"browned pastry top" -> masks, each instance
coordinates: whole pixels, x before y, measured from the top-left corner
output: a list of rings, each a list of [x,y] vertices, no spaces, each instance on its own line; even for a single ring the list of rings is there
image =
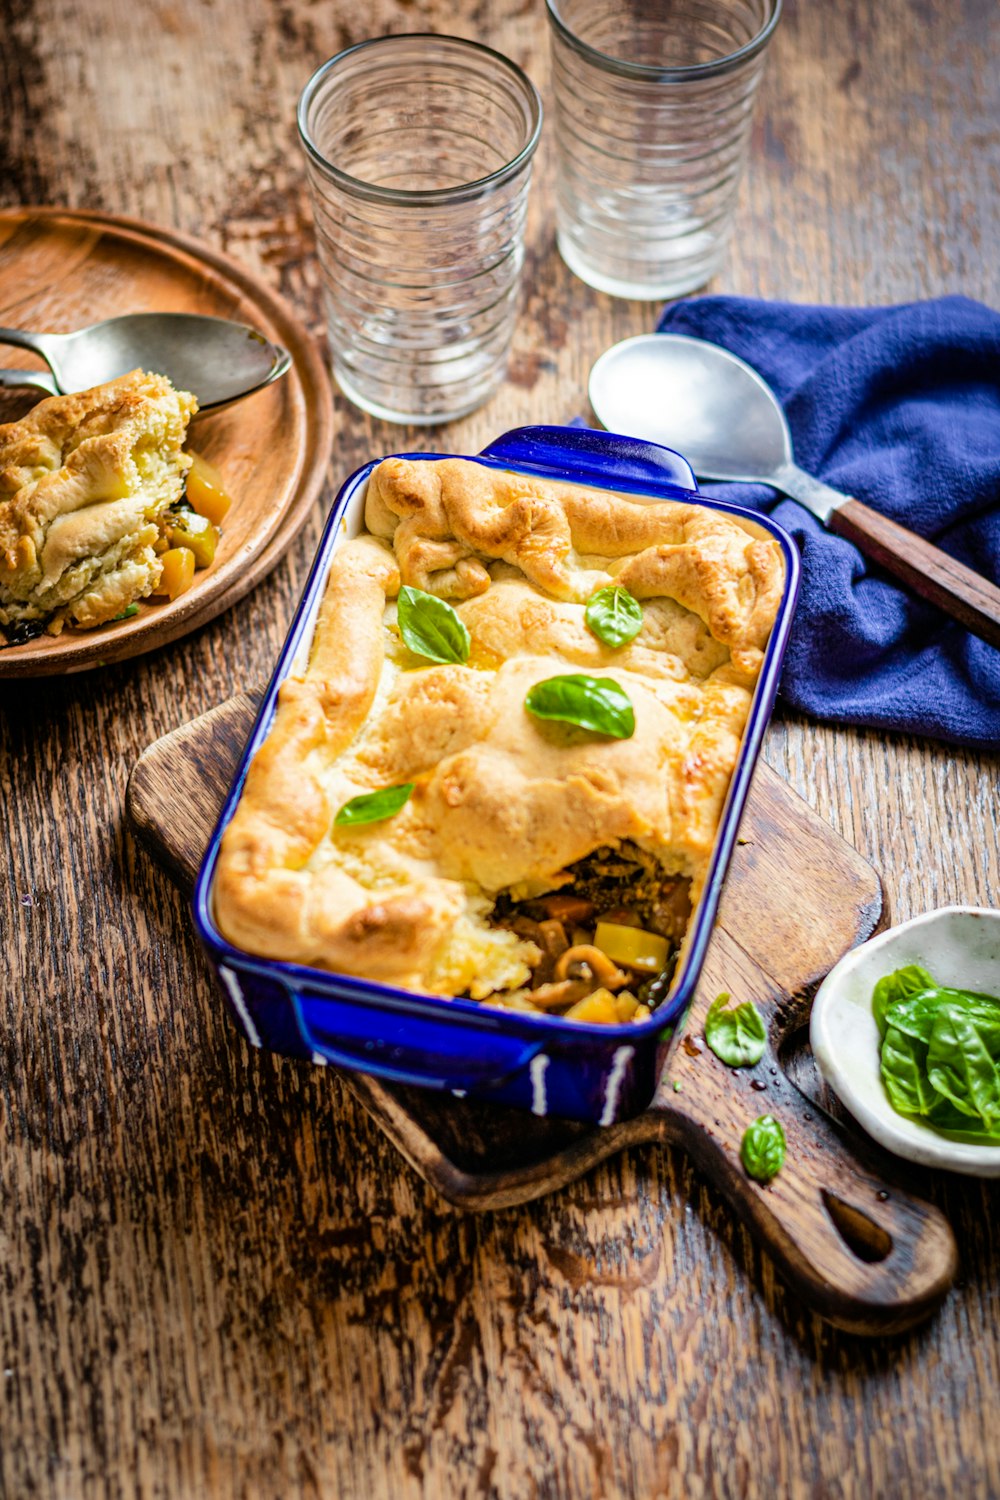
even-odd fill
[[[342,543],[335,553],[308,660],[281,687],[275,724],[252,764],[239,806],[224,836],[215,887],[215,915],[226,937],[255,953],[442,994],[484,996],[524,986],[535,951],[531,943],[484,920],[498,891],[520,897],[559,888],[569,866],[599,847],[630,841],[700,891],[785,575],[779,546],[761,527],[693,503],[646,503],[617,494],[506,473],[470,461],[386,459],[367,484],[366,534]],[[544,678],[567,673],[613,678],[633,703],[636,730],[629,739],[610,739],[534,718],[523,706],[527,690]],[[472,640],[467,664],[432,665],[411,653],[399,637],[394,601],[402,582],[452,601]],[[613,581],[643,602],[643,629],[628,646],[609,648],[583,620],[587,598]],[[361,793],[413,782],[411,800],[391,819],[351,829],[332,826],[338,808]]]

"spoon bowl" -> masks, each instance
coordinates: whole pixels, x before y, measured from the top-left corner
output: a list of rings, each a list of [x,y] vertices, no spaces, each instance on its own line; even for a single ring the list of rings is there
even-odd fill
[[[113,380],[138,367],[166,375],[177,388],[191,391],[199,401],[199,415],[215,412],[272,383],[286,373],[292,363],[289,354],[250,326],[219,318],[194,314],[150,312],[117,316],[70,334],[40,334],[0,327],[0,342],[32,350],[43,358],[51,371],[51,381],[40,372],[6,372],[22,376],[22,383],[34,374],[42,377],[29,383],[64,394]]]
[[[699,477],[732,481],[752,481],[777,472],[792,461],[791,436],[783,413],[772,390],[748,364],[717,346],[688,336],[655,334],[630,337],[609,349],[593,364],[589,384],[590,402],[601,423],[611,431],[629,433],[682,451]]]
[[[589,384],[590,403],[601,425],[613,432],[657,443],[683,454],[698,477],[726,481],[764,483],[800,502],[825,526],[852,543],[870,559],[994,647],[1000,647],[1000,587],[898,523],[807,473],[795,464],[789,428],[775,393],[752,367],[719,345],[684,335],[654,334],[628,338],[606,351],[592,367]]]

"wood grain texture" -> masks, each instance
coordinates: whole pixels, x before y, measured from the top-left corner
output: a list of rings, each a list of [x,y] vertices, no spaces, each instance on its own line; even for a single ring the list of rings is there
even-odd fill
[[[757,770],[709,950],[682,1036],[676,1036],[650,1109],[607,1129],[565,1130],[530,1114],[348,1074],[342,1079],[414,1167],[451,1202],[470,1209],[507,1208],[563,1187],[615,1152],[646,1141],[677,1142],[690,1151],[808,1307],[847,1331],[877,1335],[909,1327],[928,1315],[948,1292],[957,1270],[957,1250],[950,1228],[938,1211],[894,1184],[891,1158],[880,1171],[864,1164],[864,1141],[844,1141],[777,1067],[781,1043],[805,1022],[814,985],[849,948],[872,934],[882,914],[882,891],[877,874],[765,765]],[[152,854],[188,889],[192,885],[259,707],[260,694],[238,696],[148,747],[130,774],[126,795],[127,819]],[[767,1026],[769,1046],[753,1071],[727,1069],[701,1041],[707,1009],[724,986],[756,1001]],[[788,1157],[776,1181],[763,1187],[747,1178],[738,1158],[743,1132],[765,1112],[776,1114],[787,1136]]]
[[[292,354],[293,368],[281,381],[230,410],[196,422],[187,441],[219,468],[237,501],[227,517],[214,561],[177,600],[144,600],[134,619],[86,632],[67,628],[58,636],[43,635],[23,645],[0,650],[0,679],[78,671],[125,659],[173,642],[223,612],[265,577],[302,528],[323,485],[332,436],[329,381],[315,342],[288,306],[264,282],[189,237],[122,217],[39,209],[0,210],[0,320],[34,331],[67,332],[128,311],[192,312],[251,324]]]
[[[865,1342],[810,1319],[698,1168],[680,1151],[626,1151],[550,1198],[505,1212],[470,1215],[442,1205],[335,1077],[245,1050],[221,1014],[193,941],[183,899],[121,826],[127,772],[148,742],[267,676],[320,532],[318,511],[272,577],[226,614],[175,646],[83,678],[7,685],[0,692],[0,772],[6,828],[0,922],[8,963],[0,981],[0,1493],[5,1496],[261,1496],[744,1497],[849,1500],[930,1494],[990,1499],[1000,1493],[1000,1434],[992,1417],[1000,1381],[1000,1193],[992,1186],[918,1173],[919,1190],[944,1210],[960,1238],[961,1281],[934,1319],[916,1332]],[[544,15],[535,0],[323,0],[153,0],[0,0],[0,196],[4,203],[59,203],[134,215],[200,235],[266,278],[318,334],[322,313],[306,191],[291,120],[299,88],[319,60],[366,35],[428,28],[482,38],[526,66],[550,103]],[[732,253],[715,290],[815,301],[884,303],[954,291],[998,304],[998,12],[993,0],[847,0],[835,6],[788,0],[765,75]],[[766,739],[766,759],[882,873],[895,919],[953,900],[999,904],[996,759],[898,736],[825,726],[782,713]],[[484,410],[438,434],[383,427],[336,398],[335,481],[377,452],[442,445],[471,452],[515,424],[563,420],[580,409],[591,361],[613,341],[649,329],[652,309],[592,293],[565,270],[554,249],[551,139],[543,134],[530,206],[524,296],[508,384]]]
[[[993,646],[1000,647],[1000,590],[992,582],[906,528],[858,501],[850,498],[830,516],[829,528],[853,543],[870,559]]]

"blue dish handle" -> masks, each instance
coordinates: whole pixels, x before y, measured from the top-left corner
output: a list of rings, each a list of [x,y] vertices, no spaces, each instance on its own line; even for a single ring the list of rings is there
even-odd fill
[[[697,491],[697,483],[691,467],[682,456],[670,449],[631,437],[583,427],[549,426],[531,426],[509,430],[483,449],[480,456],[559,479],[591,480],[597,484],[636,487],[682,498]]]
[[[337,1067],[371,1074],[402,1084],[459,1091],[478,1090],[498,1085],[529,1064],[544,1044],[489,1029],[383,1009],[328,997],[311,997],[289,991],[303,1044],[312,1054]]]

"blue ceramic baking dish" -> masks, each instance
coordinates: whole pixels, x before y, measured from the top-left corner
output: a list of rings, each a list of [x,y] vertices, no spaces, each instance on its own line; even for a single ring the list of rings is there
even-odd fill
[[[497,1009],[470,1001],[431,997],[320,970],[258,958],[227,943],[212,920],[212,888],[221,837],[239,799],[249,762],[271,727],[279,685],[307,653],[332,554],[341,539],[362,530],[365,489],[376,459],[355,472],[342,487],[327,523],[310,575],[200,870],[194,896],[195,923],[233,1015],[250,1044],[291,1056],[531,1110],[606,1125],[639,1112],[651,1099],[670,1038],[683,1021],[698,980],[759,749],[773,704],[797,591],[799,566],[795,547],[785,532],[768,518],[752,513],[752,519],[781,545],[786,569],[785,591],[769,643],[730,788],[703,896],[694,914],[690,945],[668,997],[647,1021],[616,1026],[579,1024],[554,1017]],[[528,427],[504,434],[473,461],[490,466],[637,495],[698,503],[748,519],[748,510],[699,497],[691,467],[677,454],[656,445],[582,428]],[[449,455],[421,453],[407,457],[438,458]]]

